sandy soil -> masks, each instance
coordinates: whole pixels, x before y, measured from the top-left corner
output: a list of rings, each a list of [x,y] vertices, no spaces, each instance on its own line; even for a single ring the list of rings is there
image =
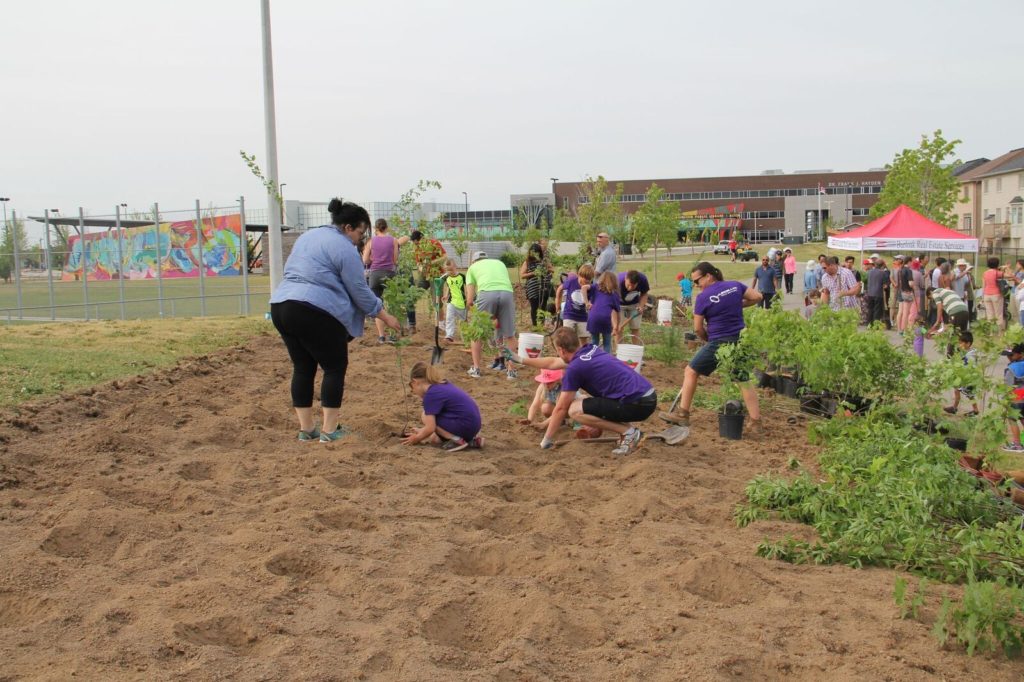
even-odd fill
[[[0,679],[14,679],[454,679],[504,680],[735,679],[1022,679],[1022,663],[938,650],[925,623],[899,620],[891,597],[893,572],[793,565],[757,558],[753,549],[764,536],[809,535],[807,528],[772,521],[737,530],[730,516],[746,482],[757,473],[783,469],[789,456],[812,459],[804,428],[773,412],[771,438],[762,442],[721,440],[711,413],[699,413],[690,441],[674,448],[651,442],[630,458],[613,458],[608,445],[573,443],[556,452],[537,450],[538,434],[518,424],[506,408],[536,385],[527,375],[513,383],[493,372],[474,383],[464,376],[469,356],[453,350],[444,359],[452,378],[478,396],[485,418],[486,448],[447,455],[432,447],[403,448],[393,436],[419,408],[404,396],[393,349],[353,343],[344,417],[359,434],[332,445],[298,443],[288,400],[289,363],[277,337],[267,336],[220,354],[194,359],[156,375],[125,380],[4,415],[0,435]],[[677,384],[682,372],[654,367],[647,372],[663,390]],[[406,364],[429,357],[424,336],[404,353]]]

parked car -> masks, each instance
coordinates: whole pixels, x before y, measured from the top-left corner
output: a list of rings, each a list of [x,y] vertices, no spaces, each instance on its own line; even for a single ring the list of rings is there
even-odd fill
[[[730,252],[727,240],[719,243],[714,245],[713,250],[713,254],[720,255],[729,255]]]

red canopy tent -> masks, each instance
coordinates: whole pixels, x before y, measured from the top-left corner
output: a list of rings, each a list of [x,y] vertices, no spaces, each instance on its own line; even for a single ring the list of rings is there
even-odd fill
[[[891,212],[865,225],[838,236],[828,236],[828,247],[850,251],[949,252],[977,253],[979,249],[978,239],[950,229],[926,218],[904,204]]]

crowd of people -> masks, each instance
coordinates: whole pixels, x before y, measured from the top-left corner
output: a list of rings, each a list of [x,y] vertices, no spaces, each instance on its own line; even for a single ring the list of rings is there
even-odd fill
[[[636,270],[616,272],[616,251],[603,231],[597,236],[594,261],[562,275],[553,293],[557,327],[551,334],[554,357],[520,357],[516,352],[516,302],[506,264],[482,251],[473,253],[464,274],[440,243],[415,232],[407,237],[391,237],[386,221],[377,220],[372,238],[365,239],[371,222],[364,208],[334,199],[329,206],[333,224],[306,232],[298,238],[286,263],[283,280],[271,297],[271,316],[292,360],[291,400],[299,423],[298,440],[331,442],[349,433],[339,420],[348,363],[348,342],[362,335],[366,317],[373,318],[379,343],[388,343],[387,330],[402,329],[395,312],[405,312],[410,328],[415,326],[415,311],[388,311],[382,301],[387,282],[398,275],[399,250],[407,243],[413,243],[417,285],[428,288],[438,280],[447,340],[454,341],[457,323],[474,307],[492,316],[500,352],[490,367],[515,380],[518,365],[537,368],[536,388],[524,421],[543,431],[540,448],[554,447],[556,433],[567,424],[620,436],[613,452],[624,456],[635,450],[643,436],[638,425],[655,414],[658,393],[648,380],[611,354],[613,341],[622,344],[627,327],[630,341],[639,342],[640,323],[651,289],[647,276]],[[971,266],[963,258],[952,263],[938,257],[931,268],[927,254],[912,258],[896,255],[891,268],[875,253],[856,270],[853,258],[821,257],[806,264],[803,280],[807,314],[817,305],[861,310],[863,322],[927,336],[950,324],[958,330],[965,361],[970,362],[972,338],[967,328],[979,297],[989,317],[1003,323],[1004,290],[1015,285],[1024,323],[1024,260],[1013,270],[990,258],[980,291],[975,292]],[[757,267],[750,285],[726,279],[715,265],[704,260],[680,276],[680,306],[692,307],[694,333],[705,342],[684,369],[677,410],[665,420],[687,425],[699,377],[711,375],[719,365],[719,348],[736,343],[744,327],[743,308],[769,304],[784,292],[792,295],[797,265],[791,249],[772,249]],[[404,434],[403,444],[434,443],[449,451],[483,446],[481,413],[471,394],[445,379],[438,367],[418,362],[412,369],[408,389],[422,400],[421,426]],[[521,269],[532,324],[537,325],[551,295],[554,272],[541,244],[531,245]],[[745,376],[737,375],[752,432],[761,431],[758,395]],[[483,341],[471,341],[470,379],[482,377]],[[315,422],[312,407],[316,368],[323,369],[320,423]],[[971,389],[959,389],[947,411],[956,412],[962,395],[978,410]],[[1020,346],[1015,365],[1021,372],[1010,383],[1024,383],[1024,346]],[[1018,431],[1006,448],[1023,451]]]

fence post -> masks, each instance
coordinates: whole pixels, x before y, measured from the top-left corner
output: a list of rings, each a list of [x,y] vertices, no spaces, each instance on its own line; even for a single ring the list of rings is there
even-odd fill
[[[84,219],[84,209],[79,206],[79,242],[81,250],[82,262],[83,303],[83,307],[84,317],[86,321],[90,320],[88,307],[89,303],[88,288],[88,274],[87,270],[88,260],[88,255]]]
[[[5,226],[10,235],[13,246],[14,275],[16,290],[16,298],[18,310],[18,318],[23,319],[23,305],[21,281],[21,268],[19,243],[17,227],[17,216],[16,211],[12,211],[12,221]]]
[[[249,263],[248,244],[244,196],[240,196],[239,201],[240,220],[241,254],[240,259],[244,301],[242,311],[242,315],[249,315],[250,309],[249,293],[248,272]]]
[[[123,230],[122,232],[120,206],[115,206],[115,218],[117,234],[118,274],[119,287],[120,309],[120,316],[121,320],[126,320],[126,314],[125,292],[124,277]]]
[[[158,203],[155,202],[153,206],[153,213],[154,225],[156,233],[156,260],[157,272],[158,294],[158,301],[159,317],[164,318],[164,296],[162,278],[162,260]]]
[[[44,211],[45,229],[45,252],[47,273],[48,289],[48,294],[51,316],[51,320],[55,320],[55,301],[52,270],[52,260],[50,240],[49,208]]]
[[[200,312],[202,317],[206,316],[205,277],[205,264],[203,251],[204,243],[204,239],[200,200],[195,200],[196,212],[196,230],[198,242],[199,260],[199,282]]]

